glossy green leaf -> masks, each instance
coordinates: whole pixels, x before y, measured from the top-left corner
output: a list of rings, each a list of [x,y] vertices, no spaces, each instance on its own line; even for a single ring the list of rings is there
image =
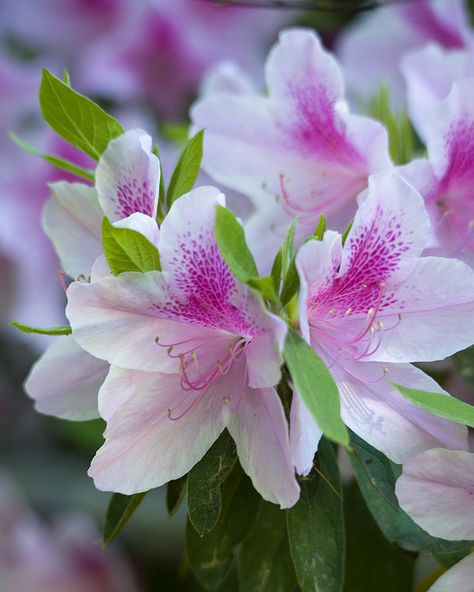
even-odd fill
[[[275,505],[262,500],[254,523],[242,544],[240,555],[241,590],[248,592],[291,592],[296,589],[297,581],[290,553],[286,525],[285,512]]]
[[[45,120],[61,137],[93,158],[98,160],[111,140],[121,135],[124,131],[120,124],[91,100],[75,91],[65,83],[44,68],[41,82],[39,97],[42,114]]]
[[[160,165],[160,178],[158,196],[157,219],[159,225],[163,221],[166,215],[166,192],[164,182],[164,178],[161,160],[159,150],[158,144],[155,144],[152,151],[155,156],[159,159]]]
[[[287,511],[287,522],[290,550],[298,581],[302,592],[341,592],[344,580],[345,539],[342,490],[336,456],[332,444],[323,438],[319,444],[316,465],[308,476],[300,478],[301,494],[298,503]]]
[[[228,209],[222,206],[218,205],[216,209],[215,236],[218,247],[223,258],[238,280],[245,284],[252,278],[258,277],[258,273],[254,258],[247,245],[243,228],[233,213]]]
[[[454,397],[447,396],[440,393],[435,393],[413,389],[395,384],[393,386],[406,398],[416,406],[437,416],[474,428],[474,407]]]
[[[250,278],[247,283],[251,287],[260,292],[263,297],[267,300],[271,302],[278,302],[278,297],[275,291],[273,280],[271,276],[264,276],[262,277]]]
[[[288,230],[283,243],[282,248],[282,278],[284,282],[287,273],[295,254],[294,249],[294,241],[296,229],[296,220],[291,223],[291,224]]]
[[[183,500],[186,493],[188,476],[186,475],[178,479],[168,482],[166,490],[166,503],[168,512],[170,516],[173,516],[178,510]]]
[[[404,552],[385,539],[371,516],[356,484],[352,482],[344,491],[344,510],[346,526],[346,574],[344,592],[408,592],[412,590],[414,563],[414,557]]]
[[[10,133],[10,137],[13,141],[16,144],[25,151],[33,155],[37,156],[50,163],[51,165],[60,170],[66,171],[78,177],[89,181],[94,182],[94,171],[87,170],[55,155],[45,153],[35,148],[15,133]]]
[[[288,303],[298,291],[300,284],[299,278],[294,258],[289,266],[282,285],[280,297],[281,304],[284,306],[288,304]]]
[[[349,435],[346,427],[341,418],[340,411],[340,401],[338,388],[331,374],[323,362],[313,349],[295,331],[290,328],[287,335],[284,348],[284,357],[289,369],[292,379],[297,391],[320,428],[328,438],[345,446],[349,446]]]
[[[271,274],[275,292],[275,293],[279,294],[281,282],[282,262],[282,248],[280,248],[276,256],[272,265]]]
[[[143,492],[129,496],[117,493],[113,494],[107,510],[104,527],[103,538],[103,542],[105,546],[109,545],[117,536],[131,517],[142,501],[147,492]]]
[[[323,239],[327,224],[326,223],[326,219],[321,213],[319,221],[313,236],[317,240],[321,240]]]
[[[445,541],[431,536],[422,529],[400,508],[395,493],[395,483],[401,472],[401,467],[393,463],[378,451],[354,434],[351,434],[351,441],[352,451],[350,455],[351,462],[359,487],[372,515],[386,539],[403,547],[435,553],[440,560],[449,565],[458,560],[468,553],[471,543],[463,541]]]
[[[35,334],[48,335],[53,336],[68,335],[72,333],[72,328],[68,325],[54,326],[47,328],[42,328],[29,326],[12,320],[9,324],[24,333]]]
[[[222,503],[221,486],[229,475],[237,459],[234,441],[225,430],[200,462],[190,471],[188,481],[188,514],[191,522],[200,537],[208,533],[215,527],[220,514]]]
[[[257,511],[259,498],[250,480],[243,472],[237,463],[222,488],[222,509],[217,522],[213,530],[201,538],[188,520],[186,535],[187,539],[187,557],[192,570],[199,583],[207,590],[215,590],[222,585],[231,567],[233,560],[233,550],[242,540],[252,525]],[[218,588],[224,591],[226,588]]]
[[[351,230],[353,223],[353,221],[351,221],[347,226],[344,231],[342,237],[342,245],[345,245],[347,238]]]
[[[102,226],[102,238],[105,256],[111,270],[114,275],[129,271],[135,271],[146,272],[156,270],[160,270],[160,262],[158,250],[141,234],[131,229],[114,227],[105,216]]]
[[[200,169],[203,151],[203,140],[204,130],[200,130],[196,135],[192,137],[186,145],[180,157],[176,167],[172,175],[168,189],[167,198],[168,207],[170,208],[176,199],[188,192],[192,189],[197,178]]]

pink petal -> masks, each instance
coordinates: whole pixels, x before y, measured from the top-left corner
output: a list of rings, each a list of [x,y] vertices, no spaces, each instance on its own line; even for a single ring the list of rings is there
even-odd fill
[[[96,172],[96,185],[99,196],[99,201],[105,214],[112,222],[125,218],[138,211],[151,217],[156,216],[160,175],[159,160],[152,152],[152,140],[150,136],[141,130],[132,130],[120,136],[111,142],[99,161]]]
[[[253,338],[251,342],[247,345],[245,352],[248,374],[248,383],[251,388],[269,388],[276,385],[280,381],[281,375],[281,366],[283,362],[282,353],[287,330],[287,326],[285,322],[278,317],[268,314],[265,325],[262,327],[266,331]]]
[[[456,564],[441,576],[430,588],[428,592],[452,592],[457,591],[474,592],[473,582],[474,576],[474,553],[472,553]]]
[[[103,251],[101,239],[101,225],[103,216],[95,189],[79,183],[57,182],[51,185],[51,195],[44,208],[43,215],[43,226],[46,233],[53,243],[62,265],[67,274],[75,278],[81,274],[88,275],[94,262]]]
[[[227,426],[236,443],[238,456],[243,469],[251,478],[254,486],[264,499],[280,505],[281,508],[292,507],[299,498],[299,487],[295,477],[290,451],[288,433],[288,427],[281,401],[274,389],[263,389],[257,390],[247,389],[237,409],[230,415]]]
[[[101,360],[93,357],[83,350],[75,341],[72,336],[62,336],[53,342],[33,367],[25,383],[25,389],[28,395],[35,400],[35,406],[37,410],[48,415],[52,415],[65,419],[81,421],[98,418],[97,399],[99,389],[106,377],[110,366]]]
[[[314,419],[299,396],[295,389],[293,395],[290,416],[290,445],[292,460],[298,474],[303,475],[308,475],[313,466],[314,456],[317,450],[320,439],[323,434],[317,425]]]
[[[348,367],[345,371],[335,367],[332,371],[341,395],[341,411],[342,417],[347,426],[363,439],[397,463],[401,463],[418,453],[437,446],[441,446],[454,449],[467,449],[467,431],[465,427],[437,417],[414,406],[401,396],[391,384],[408,385],[412,388],[447,394],[428,376],[418,369],[408,364],[390,364],[386,366],[382,364],[364,362]]]
[[[158,248],[159,244],[159,228],[156,219],[140,212],[135,212],[128,217],[114,223],[115,227],[130,229],[140,233]]]
[[[468,452],[447,450],[436,448],[422,453],[404,463],[402,476],[397,480],[396,493],[402,508],[425,530],[433,536],[449,540],[474,539],[474,454]]]

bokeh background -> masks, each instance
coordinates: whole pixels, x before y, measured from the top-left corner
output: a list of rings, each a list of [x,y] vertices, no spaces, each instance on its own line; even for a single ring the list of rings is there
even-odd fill
[[[350,97],[364,111],[383,80],[387,83],[396,106],[403,108],[403,85],[396,67],[401,54],[430,40],[462,47],[464,38],[437,39],[434,30],[414,26],[409,17],[410,10],[429,10],[429,1],[415,0],[357,15],[357,0],[325,0],[323,7],[340,7],[332,11],[317,10],[317,1],[295,2],[293,8],[231,6],[199,0],[0,0],[0,592],[157,592],[197,590],[184,562],[184,513],[168,518],[163,490],[150,493],[117,541],[105,552],[100,545],[101,526],[110,495],[97,491],[86,474],[90,460],[101,441],[103,425],[99,420],[78,424],[38,415],[21,388],[26,375],[49,338],[20,334],[7,324],[12,320],[44,327],[64,322],[64,293],[61,286],[59,263],[41,228],[41,208],[48,196],[48,182],[65,177],[40,158],[25,152],[12,142],[8,134],[13,130],[41,151],[55,153],[87,166],[87,160],[47,129],[40,116],[37,95],[43,66],[60,76],[67,67],[74,88],[98,101],[127,128],[143,127],[158,139],[165,175],[169,175],[187,133],[187,111],[193,100],[212,83],[212,69],[235,63],[257,81],[261,81],[266,53],[282,28],[299,23],[316,28],[327,46],[336,50],[352,75],[348,79]],[[390,60],[377,60],[377,48],[372,46],[373,61],[368,65],[364,47],[376,38],[390,48]],[[435,367],[436,376],[469,395],[448,365]],[[242,217],[250,207],[244,199],[234,195],[231,202]]]

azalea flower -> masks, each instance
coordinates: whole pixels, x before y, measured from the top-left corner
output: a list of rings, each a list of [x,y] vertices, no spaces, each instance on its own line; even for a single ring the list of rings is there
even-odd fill
[[[217,92],[209,94],[196,104],[191,113],[195,128],[206,128],[203,168],[214,180],[253,198],[257,211],[246,227],[249,242],[262,272],[267,272],[292,220],[298,219],[297,238],[299,242],[313,231],[321,213],[329,216],[329,221],[342,229],[356,211],[355,197],[367,186],[367,175],[389,168],[386,131],[378,122],[350,114],[344,102],[343,80],[338,64],[330,54],[323,49],[315,32],[304,29],[294,29],[283,32],[268,58],[265,69],[267,96],[244,90],[249,83],[237,80],[233,86],[238,92]]]
[[[112,141],[97,164],[95,188],[81,183],[59,182],[51,184],[51,195],[44,209],[43,222],[45,230],[53,243],[65,270],[71,277],[80,277],[94,282],[111,275],[103,254],[101,235],[101,221],[106,214],[115,226],[128,228],[138,231],[158,247],[159,231],[155,218],[157,207],[160,172],[159,160],[151,153],[152,139],[142,130],[132,130]],[[59,337],[44,353],[31,370],[25,384],[25,391],[35,400],[38,411],[66,419],[85,420],[98,417],[97,400],[98,391],[109,370],[109,364],[90,355],[75,340],[72,335]]]
[[[472,33],[464,0],[418,0],[384,7],[361,16],[342,32],[336,50],[344,71],[351,97],[356,102],[366,104],[379,91],[382,81],[388,86],[391,98],[396,105],[403,105],[405,101],[405,89],[400,69],[402,59],[411,52],[421,48],[430,41],[447,49],[458,49],[466,47],[472,43]]]
[[[462,451],[455,451],[436,448],[424,452],[407,461],[403,466],[403,472],[396,484],[396,494],[402,508],[425,530],[433,536],[449,540],[474,540],[474,454]],[[441,576],[429,590],[429,592],[450,592],[454,590],[471,590],[474,579],[474,554],[473,552]]]
[[[432,252],[461,258],[472,266],[474,265],[474,196],[472,192],[472,184],[474,180],[474,109],[472,105],[472,94],[474,90],[474,78],[467,78],[454,83],[447,99],[431,112],[430,123],[427,133],[427,146],[428,158],[416,160],[401,168],[400,172],[423,196],[430,215],[435,236]]]
[[[344,246],[338,233],[327,230],[322,241],[312,240],[300,247],[296,260],[301,282],[299,298],[299,319],[302,334],[327,364],[339,388],[343,419],[349,428],[397,463],[422,450],[441,445],[452,448],[466,449],[466,428],[434,416],[412,405],[397,392],[392,383],[433,392],[444,392],[433,380],[408,362],[439,360],[471,344],[474,339],[474,273],[463,263],[456,260],[420,256],[430,235],[429,220],[420,195],[395,173],[385,173],[370,178],[368,193],[358,211]],[[292,414],[295,425],[292,435],[293,453],[298,471],[306,474],[310,469],[318,437],[308,412],[296,395]],[[303,446],[306,437],[312,445]]]
[[[125,273],[88,284],[75,282],[69,287],[67,313],[77,342],[91,354],[113,365],[99,395],[99,412],[107,422],[106,441],[93,460],[90,472],[98,488],[129,494],[160,486],[187,473],[203,456],[226,427],[235,441],[240,462],[262,496],[287,508],[296,502],[299,491],[289,453],[288,428],[282,404],[274,388],[280,379],[281,351],[287,328],[282,320],[265,311],[260,297],[236,280],[220,255],[214,236],[216,206],[225,200],[216,188],[204,187],[192,191],[175,202],[160,228],[160,255],[162,272]]]

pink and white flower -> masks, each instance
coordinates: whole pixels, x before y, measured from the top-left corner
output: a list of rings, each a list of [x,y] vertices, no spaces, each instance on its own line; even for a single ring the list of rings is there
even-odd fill
[[[327,364],[339,388],[343,420],[357,434],[397,463],[420,451],[440,445],[451,448],[466,449],[466,428],[433,416],[415,407],[401,396],[392,385],[396,383],[433,392],[444,392],[434,381],[409,362],[439,360],[474,342],[474,274],[464,263],[455,260],[420,256],[430,235],[429,221],[421,198],[414,189],[394,172],[370,177],[368,195],[360,207],[344,247],[338,233],[327,230],[322,241],[312,240],[301,246],[296,260],[301,282],[299,305],[300,326],[303,335]],[[296,427],[293,450],[298,470],[303,473],[309,471],[318,437],[311,426],[313,447],[302,448],[298,443],[311,419],[304,409],[302,414],[296,413]]]
[[[240,463],[264,498],[286,507],[293,505],[299,494],[289,450],[288,428],[282,404],[274,388],[280,379],[281,351],[287,328],[282,320],[265,311],[261,299],[246,286],[237,282],[221,256],[214,238],[216,205],[223,203],[224,196],[210,186],[195,190],[176,201],[160,228],[160,253],[162,272],[126,273],[89,284],[75,282],[69,287],[67,313],[77,342],[91,354],[112,364],[112,368],[99,394],[99,412],[107,422],[106,441],[93,460],[90,471],[98,488],[130,494],[159,486],[186,473],[199,461],[226,427],[235,440]]]
[[[455,451],[436,448],[424,452],[407,461],[403,466],[403,472],[396,484],[396,494],[402,508],[425,530],[433,536],[451,540],[474,540],[474,454],[462,451]],[[428,592],[450,592],[454,590],[471,590],[474,579],[474,553],[469,555],[440,577]]]
[[[344,82],[337,62],[322,46],[315,33],[304,28],[284,31],[267,59],[265,74],[268,96],[243,90],[249,84],[238,80],[234,86],[239,92],[216,92],[205,97],[192,109],[192,118],[196,129],[206,128],[203,168],[215,180],[252,198],[258,210],[246,227],[249,241],[262,271],[267,272],[292,220],[298,219],[297,238],[299,242],[313,231],[321,213],[329,217],[330,222],[342,229],[356,211],[355,197],[366,187],[369,174],[384,170],[391,166],[388,156],[386,131],[378,122],[349,113],[344,102]]]
[[[346,77],[351,99],[363,104],[368,102],[379,91],[382,81],[388,86],[391,99],[398,105],[405,103],[405,89],[400,68],[404,56],[432,42],[447,49],[460,49],[471,45],[473,38],[464,0],[418,0],[414,2],[404,2],[391,6],[387,6],[363,15],[342,33],[337,50]]]
[[[472,94],[474,90],[474,78],[467,78],[454,83],[447,99],[431,112],[430,123],[426,131],[428,158],[416,160],[401,168],[400,172],[423,196],[430,216],[435,236],[434,252],[448,256],[461,258],[472,266],[474,265],[474,194],[472,188],[474,177],[474,108],[472,104]]]

